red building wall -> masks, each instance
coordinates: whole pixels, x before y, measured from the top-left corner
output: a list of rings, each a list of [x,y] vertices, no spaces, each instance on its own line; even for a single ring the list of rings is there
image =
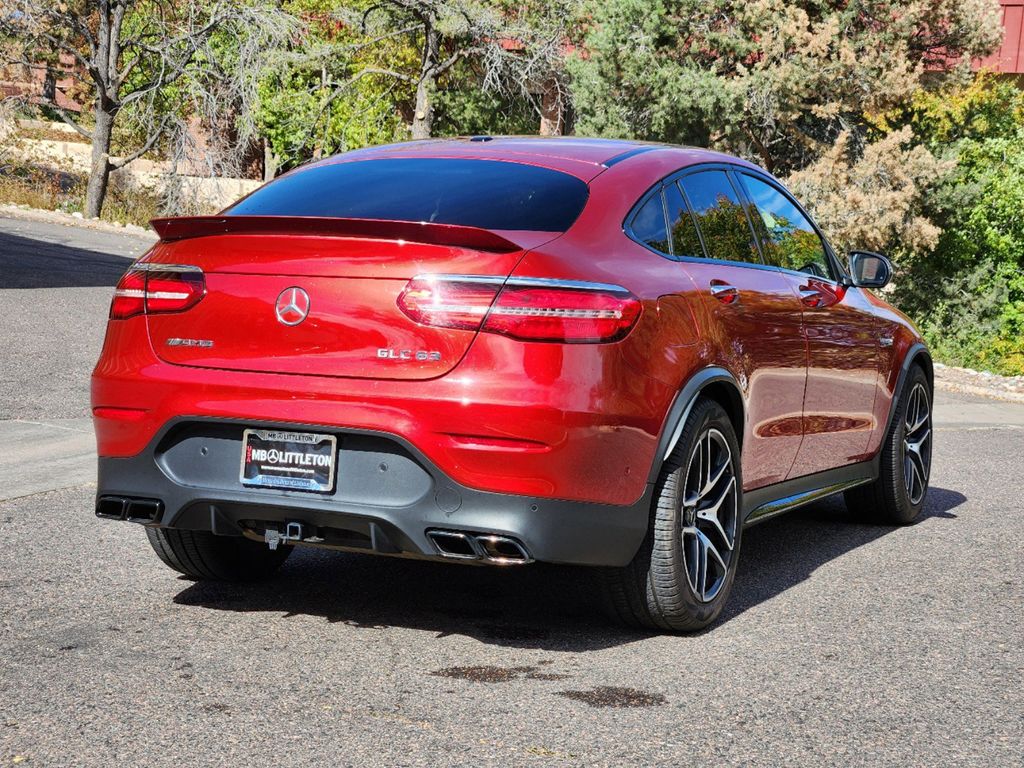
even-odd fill
[[[982,68],[1006,74],[1024,74],[1024,0],[1000,0],[1003,14],[1003,24],[1005,33],[1001,49],[995,53],[975,63],[975,69]]]

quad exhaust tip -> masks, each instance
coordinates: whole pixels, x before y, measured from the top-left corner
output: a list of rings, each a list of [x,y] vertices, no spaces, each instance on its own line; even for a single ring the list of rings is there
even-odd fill
[[[102,496],[97,499],[95,512],[97,517],[114,520],[119,520],[147,524],[155,522],[160,519],[163,509],[162,501],[155,499],[145,499],[115,496]]]
[[[497,565],[516,565],[532,563],[533,559],[522,544],[515,539],[503,535],[470,533],[444,530],[431,530],[426,533],[442,557],[471,561],[481,561]]]

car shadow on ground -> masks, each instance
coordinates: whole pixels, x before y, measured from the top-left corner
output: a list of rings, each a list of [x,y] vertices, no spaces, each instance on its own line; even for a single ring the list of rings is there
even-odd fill
[[[20,236],[0,231],[0,289],[25,289],[79,287],[114,287],[131,262],[131,257],[119,256]]]
[[[306,550],[295,552],[277,577],[270,582],[242,585],[207,583],[190,584],[174,598],[177,604],[227,611],[280,613],[286,616],[318,616],[370,631],[398,627],[430,631],[440,636],[465,635],[489,644],[528,649],[572,651],[598,650],[640,640],[651,635],[610,623],[603,615],[600,595],[592,569],[535,565],[511,570]],[[744,550],[734,589],[721,619],[707,631],[807,579],[819,566],[899,529],[854,522],[841,500],[829,500],[751,528],[745,533]],[[967,500],[961,493],[934,487],[929,494],[919,526],[956,519],[951,511]]]

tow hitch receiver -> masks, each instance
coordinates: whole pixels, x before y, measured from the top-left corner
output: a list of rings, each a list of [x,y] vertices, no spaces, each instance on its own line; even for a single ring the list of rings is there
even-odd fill
[[[305,540],[303,523],[297,522],[287,522],[283,533],[276,529],[267,528],[264,535],[264,539],[268,545],[270,550],[276,550],[281,543],[296,542]]]

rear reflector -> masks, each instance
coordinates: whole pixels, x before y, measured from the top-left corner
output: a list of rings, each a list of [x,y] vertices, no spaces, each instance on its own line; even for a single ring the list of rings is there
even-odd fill
[[[441,275],[413,277],[398,299],[398,305],[406,315],[420,324],[497,333],[521,340],[576,343],[601,343],[619,340],[629,332],[639,317],[641,305],[637,298],[619,286],[580,282],[535,279]]]
[[[179,312],[189,309],[201,300],[206,292],[204,275],[199,268],[188,265],[170,265],[142,262],[132,266],[119,282],[116,288],[110,310],[110,319],[124,319],[145,313],[153,314]]]

